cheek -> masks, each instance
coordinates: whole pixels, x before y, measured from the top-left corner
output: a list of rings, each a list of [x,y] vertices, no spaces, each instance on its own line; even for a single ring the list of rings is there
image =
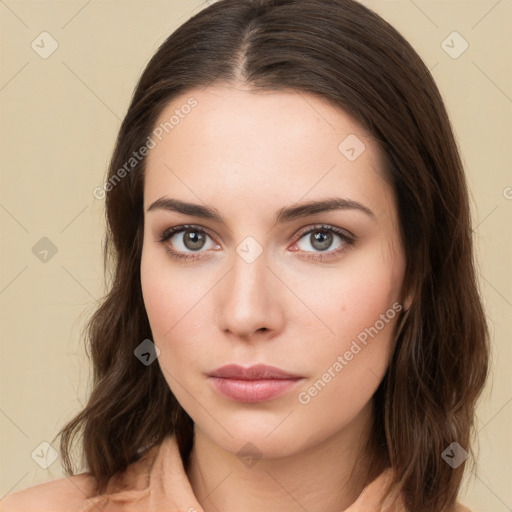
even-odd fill
[[[313,380],[320,379],[316,390],[312,388],[305,399],[314,398],[311,402],[328,404],[330,400],[339,413],[336,403],[345,410],[348,403],[356,411],[375,391],[386,371],[393,342],[394,329],[402,308],[399,299],[402,267],[399,259],[386,258],[380,247],[376,246],[373,251],[360,252],[337,271],[335,280],[332,272],[316,273],[314,281],[308,279],[307,284],[315,283],[315,293],[307,292],[304,281],[299,295],[308,296],[308,306],[329,329],[325,336],[314,335],[313,320],[310,327],[304,326],[303,332],[309,332],[308,340],[315,339],[315,350],[308,350],[308,359],[316,374]],[[337,397],[342,397],[345,402],[342,406]]]
[[[394,340],[393,336],[396,323],[403,308],[390,292],[391,284],[384,282],[380,288],[376,284],[371,291],[365,291],[358,287],[346,288],[347,293],[339,292],[337,296],[332,292],[327,305],[318,303],[315,310],[331,332],[326,336],[315,336],[312,329],[304,325],[303,332],[310,332],[309,336],[305,336],[303,340],[306,344],[304,348],[311,347],[309,339],[315,341],[315,350],[308,350],[308,358],[318,377],[326,373],[324,382],[337,382],[329,387],[340,387],[343,393],[360,392],[362,388],[372,388],[384,376]],[[336,374],[336,379],[329,379],[332,374]]]
[[[346,286],[343,291],[333,292],[328,305],[322,310],[324,321],[336,334],[327,339],[316,339],[315,350],[307,350],[309,364],[313,371],[311,377],[298,394],[297,401],[303,418],[314,423],[321,417],[323,426],[329,430],[323,434],[333,433],[341,427],[350,423],[356,418],[370,401],[386,372],[394,340],[393,332],[402,307],[397,301],[393,302],[391,290],[393,287],[388,278],[378,282],[374,280],[371,288],[361,287],[356,284]]]
[[[141,283],[143,298],[155,345],[160,349],[159,362],[173,372],[181,372],[185,366],[193,365],[198,353],[204,349],[204,336],[209,324],[211,332],[211,324],[208,313],[208,302],[205,295],[213,285],[212,278],[207,269],[199,270],[195,268],[184,269],[170,262],[165,251],[156,251],[152,254],[143,252],[141,267]]]
[[[153,334],[157,339],[161,339],[186,314],[189,303],[193,301],[196,292],[198,287],[190,286],[191,281],[187,279],[186,272],[177,270],[177,266],[170,261],[170,257],[162,247],[153,247],[150,242],[145,241],[143,248],[141,260],[141,284],[144,303]]]
[[[322,333],[339,348],[380,319],[380,315],[385,313],[396,302],[400,300],[400,286],[402,281],[403,261],[398,257],[394,258],[377,242],[368,247],[349,254],[338,268],[318,267],[308,269],[309,276],[305,277],[304,273],[287,276],[287,281],[299,297],[304,297],[306,304],[319,320],[315,323],[311,315],[303,316],[299,323],[309,320],[311,335],[314,326],[321,329]],[[391,324],[396,311],[392,311]]]
[[[173,297],[176,297],[185,290],[180,290],[176,293],[171,293],[168,277],[165,272],[165,268],[151,261],[149,255],[145,258],[143,253],[143,258],[141,264],[141,281],[142,293],[145,307],[152,330],[153,336],[158,338],[167,330],[171,327],[179,305],[179,301],[173,301]],[[173,289],[176,290],[176,283],[173,281]]]
[[[151,329],[153,342],[159,350],[157,362],[170,389],[181,401],[185,398],[180,395],[180,383],[183,383],[186,374],[185,369],[189,369],[193,354],[187,353],[189,343],[176,343],[172,341],[180,338],[180,330],[186,329],[186,323],[191,314],[187,318],[188,302],[187,295],[189,288],[181,284],[178,275],[168,275],[168,269],[164,266],[159,266],[154,263],[146,265],[143,259],[141,266],[141,283],[144,302]]]

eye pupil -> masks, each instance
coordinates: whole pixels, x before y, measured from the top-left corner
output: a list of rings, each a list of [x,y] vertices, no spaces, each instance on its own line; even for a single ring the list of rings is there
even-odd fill
[[[332,233],[326,232],[318,231],[311,234],[311,242],[312,246],[321,251],[328,249],[332,243]]]
[[[186,230],[184,238],[184,243],[187,248],[193,250],[201,249],[204,246],[205,238],[203,234],[193,230]]]

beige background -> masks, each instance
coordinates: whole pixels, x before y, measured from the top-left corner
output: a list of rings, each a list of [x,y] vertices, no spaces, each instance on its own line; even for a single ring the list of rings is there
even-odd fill
[[[45,1],[1,0],[0,4],[1,34],[0,114],[1,167],[0,218],[2,234],[0,277],[1,337],[0,439],[1,443],[0,496],[63,475],[58,460],[47,469],[40,468],[30,455],[41,453],[40,443],[51,440],[65,421],[80,409],[87,396],[90,375],[79,333],[104,291],[102,270],[103,202],[93,197],[92,190],[102,182],[114,140],[140,72],[160,43],[181,23],[208,4],[199,0],[145,1]],[[512,509],[510,478],[512,395],[510,374],[512,315],[512,246],[510,230],[512,207],[512,115],[511,35],[512,7],[511,0],[447,1],[421,0],[368,0],[364,2],[393,24],[415,47],[433,73],[447,105],[467,170],[472,196],[481,285],[493,335],[493,376],[480,403],[478,420],[480,451],[477,474],[462,491],[461,500],[477,512],[504,512]],[[44,60],[30,45],[45,30],[59,43],[56,51]],[[470,46],[455,60],[444,51],[441,43],[456,30]],[[45,236],[58,248],[44,263],[32,253],[33,246]],[[461,49],[462,40],[455,40],[453,52]]]

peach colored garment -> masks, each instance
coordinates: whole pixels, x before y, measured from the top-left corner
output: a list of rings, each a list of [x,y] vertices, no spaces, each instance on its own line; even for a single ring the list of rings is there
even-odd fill
[[[15,493],[0,501],[0,512],[62,512],[190,512],[204,512],[194,495],[185,471],[176,441],[175,436],[168,436],[161,445],[152,448],[138,461],[130,465],[124,473],[116,474],[110,481],[107,489],[103,495],[94,497],[94,479],[88,472],[39,484]],[[378,508],[378,503],[387,482],[392,474],[389,468],[362,490],[358,498],[345,512],[406,512],[401,499],[393,499],[382,508]],[[472,512],[459,504],[455,512]]]

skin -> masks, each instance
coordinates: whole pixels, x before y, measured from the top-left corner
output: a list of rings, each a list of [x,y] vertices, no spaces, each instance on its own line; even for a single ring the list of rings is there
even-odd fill
[[[144,190],[144,237],[141,267],[143,296],[155,343],[161,352],[157,360],[171,390],[195,423],[195,442],[187,472],[194,492],[206,512],[298,511],[321,512],[345,509],[354,502],[366,484],[367,455],[360,451],[369,429],[372,416],[371,398],[385,373],[394,340],[393,333],[398,315],[374,336],[323,389],[306,404],[299,403],[298,393],[307,391],[350,347],[353,340],[396,303],[408,308],[410,302],[399,295],[406,263],[399,240],[397,211],[393,191],[383,177],[379,148],[361,126],[343,111],[315,95],[293,91],[252,92],[241,83],[192,90],[174,99],[163,111],[157,123],[164,122],[192,96],[199,102],[148,154]],[[248,367],[256,363],[270,364],[304,377],[299,386],[282,396],[260,403],[241,404],[216,392],[204,374],[230,362]],[[272,217],[283,207],[330,197],[351,198],[373,211],[374,217],[356,209],[337,209],[277,224]],[[227,224],[162,209],[146,210],[162,196],[216,208]],[[320,223],[346,230],[356,238],[350,246],[335,234],[324,252],[305,232]],[[164,243],[159,241],[165,229],[192,223],[208,231],[203,247],[185,245],[183,231]],[[356,134],[366,149],[352,162],[337,147],[350,134]],[[250,264],[240,256],[236,248],[250,235],[264,251]],[[236,454],[249,441],[261,458],[250,467]],[[173,257],[166,250],[170,248],[199,257],[190,261]],[[325,260],[311,259],[310,255],[324,255]]]

